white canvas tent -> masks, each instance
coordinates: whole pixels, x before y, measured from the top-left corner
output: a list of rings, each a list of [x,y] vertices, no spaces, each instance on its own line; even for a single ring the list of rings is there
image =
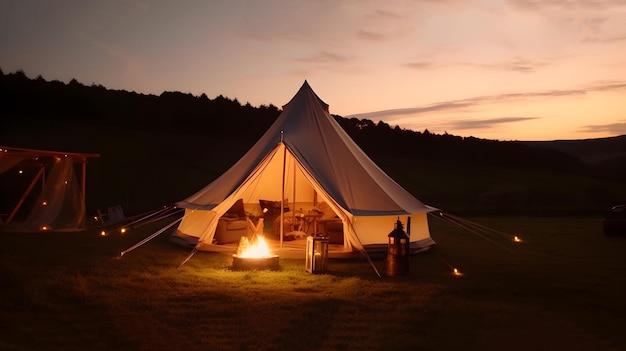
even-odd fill
[[[248,206],[258,206],[260,198],[278,201],[288,199],[291,208],[308,208],[323,200],[343,222],[344,242],[339,251],[347,252],[386,248],[389,234],[398,218],[404,222],[410,217],[410,237],[412,249],[424,248],[434,244],[430,236],[426,213],[437,210],[422,203],[385,174],[355,143],[328,112],[328,106],[313,92],[306,80],[291,101],[283,106],[283,111],[276,121],[252,148],[233,166],[206,187],[175,205],[185,209],[185,214],[172,239],[179,240],[194,242],[196,250],[223,251],[223,247],[213,244],[213,238],[219,218],[240,198]],[[284,249],[281,235],[280,248]],[[304,258],[304,245],[301,249]]]

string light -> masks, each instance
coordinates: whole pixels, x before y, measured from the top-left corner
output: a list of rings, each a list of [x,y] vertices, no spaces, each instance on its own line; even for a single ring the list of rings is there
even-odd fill
[[[106,236],[106,233],[103,229],[100,233],[101,236]]]
[[[43,201],[42,204],[43,206],[47,206],[48,202],[47,204],[47,201]]]
[[[517,236],[514,236],[514,237],[513,241],[517,243],[523,242],[522,241],[522,239]]]
[[[453,275],[456,276],[460,276],[464,275],[456,268],[453,268]]]
[[[123,234],[126,232],[126,228],[121,228],[120,232]]]

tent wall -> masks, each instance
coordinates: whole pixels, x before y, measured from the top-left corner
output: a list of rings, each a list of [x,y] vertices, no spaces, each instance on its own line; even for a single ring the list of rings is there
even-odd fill
[[[388,235],[394,228],[395,221],[399,218],[406,228],[408,215],[403,216],[363,216],[355,217],[353,222],[354,230],[359,234],[359,238],[364,246],[375,244],[387,243]],[[411,215],[410,241],[415,242],[430,238],[430,232],[427,217],[427,213],[417,213]]]
[[[179,231],[189,236],[200,238],[206,232],[212,229],[214,232],[216,225],[216,220],[218,217],[215,211],[207,210],[202,210],[186,209],[182,220],[178,228]]]

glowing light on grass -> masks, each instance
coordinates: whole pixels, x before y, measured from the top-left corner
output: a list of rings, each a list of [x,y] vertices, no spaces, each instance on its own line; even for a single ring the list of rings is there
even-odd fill
[[[42,232],[43,231],[46,231],[50,229],[48,226],[44,225],[41,227]]]
[[[100,233],[101,236],[106,236],[106,233],[103,229]]]
[[[517,236],[514,236],[514,242],[518,243],[522,242],[522,239]]]
[[[43,201],[42,204],[43,206],[47,206],[47,201]]]
[[[126,228],[121,228],[120,231],[123,235],[126,231]]]
[[[457,269],[458,268],[453,268],[453,272],[452,272],[454,276],[461,276],[464,274]]]

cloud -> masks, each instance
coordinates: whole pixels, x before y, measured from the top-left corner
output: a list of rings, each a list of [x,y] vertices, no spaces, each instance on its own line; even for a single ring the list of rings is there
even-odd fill
[[[495,118],[480,120],[463,120],[451,121],[447,124],[450,129],[458,130],[481,129],[488,129],[500,124],[520,122],[524,121],[540,119],[540,117],[498,117],[500,118]]]
[[[390,118],[409,115],[413,116],[433,112],[458,110],[486,104],[518,101],[526,99],[551,98],[578,95],[583,95],[598,91],[602,91],[621,90],[626,89],[626,82],[617,81],[619,82],[603,82],[580,89],[558,90],[550,90],[522,93],[505,93],[497,95],[480,96],[466,99],[446,101],[424,106],[405,108],[400,108],[369,112],[350,115],[349,117],[364,119],[377,119]]]
[[[382,19],[385,20],[396,20],[401,19],[404,17],[401,15],[388,10],[377,10],[367,15],[366,16],[367,19],[372,20]]]
[[[465,103],[461,101],[450,101],[422,107],[392,109],[358,114],[347,116],[362,119],[380,119],[398,116],[412,115],[447,110],[454,110],[473,105],[470,103]]]
[[[512,71],[526,73],[535,72],[538,68],[549,65],[545,62],[534,61],[522,58],[516,58],[510,61],[499,62],[488,64],[466,63],[460,63],[463,65],[478,67],[482,68],[499,70]]]
[[[463,120],[459,119],[455,120],[443,120],[427,121],[428,129],[437,133],[446,132],[450,131],[454,133],[470,130],[474,132],[484,132],[495,128],[501,125],[506,124],[522,122],[540,119],[542,117],[499,117],[480,120],[476,119],[470,120]],[[419,130],[424,129],[424,123],[413,120],[404,124],[403,127],[413,130]]]
[[[587,0],[513,0],[509,0],[509,3],[518,8],[530,11],[542,11],[553,10],[557,11],[561,10],[588,10],[592,9],[601,10],[623,7],[624,4],[622,0],[591,1]]]
[[[408,62],[403,64],[405,68],[420,70],[438,68],[455,65],[458,66],[474,67],[483,69],[505,71],[509,71],[525,73],[531,73],[536,71],[538,69],[550,65],[550,63],[543,61],[537,61],[516,57],[509,61],[504,61],[489,63],[462,62],[440,63],[436,64],[429,61],[422,61]]]
[[[311,63],[316,64],[320,63],[324,64],[331,63],[345,63],[351,60],[349,57],[345,56],[335,53],[327,51],[322,51],[311,55],[307,57],[303,57],[294,59],[294,61],[306,63]]]
[[[404,66],[411,69],[416,69],[418,70],[431,69],[435,67],[434,63],[421,61],[422,62],[413,62],[405,63]]]
[[[579,132],[590,133],[609,133],[615,135],[626,135],[626,120],[622,120],[617,123],[606,124],[602,125],[588,125],[583,127]]]
[[[387,39],[387,35],[382,33],[378,33],[373,31],[363,30],[358,30],[357,33],[357,38],[372,41],[384,41]]]
[[[542,16],[556,29],[570,28],[571,34],[570,39],[576,39],[580,42],[585,43],[603,42],[610,43],[615,35],[613,32],[618,28],[621,28],[623,21],[623,14],[626,7],[626,3],[622,0],[509,0],[509,4],[516,10],[533,13],[533,15]]]
[[[603,83],[590,86],[588,89],[591,91],[606,91],[617,90],[626,89],[626,82],[603,82]]]
[[[413,25],[410,14],[406,12],[406,6],[397,5],[390,2],[381,2],[376,4],[386,8],[381,8],[369,11],[362,16],[362,28],[356,30],[356,37],[361,40],[373,42],[382,42],[396,40],[405,36],[413,31]]]
[[[606,39],[605,42],[610,43],[617,42],[626,41],[626,35],[624,36],[617,36],[609,38]]]

